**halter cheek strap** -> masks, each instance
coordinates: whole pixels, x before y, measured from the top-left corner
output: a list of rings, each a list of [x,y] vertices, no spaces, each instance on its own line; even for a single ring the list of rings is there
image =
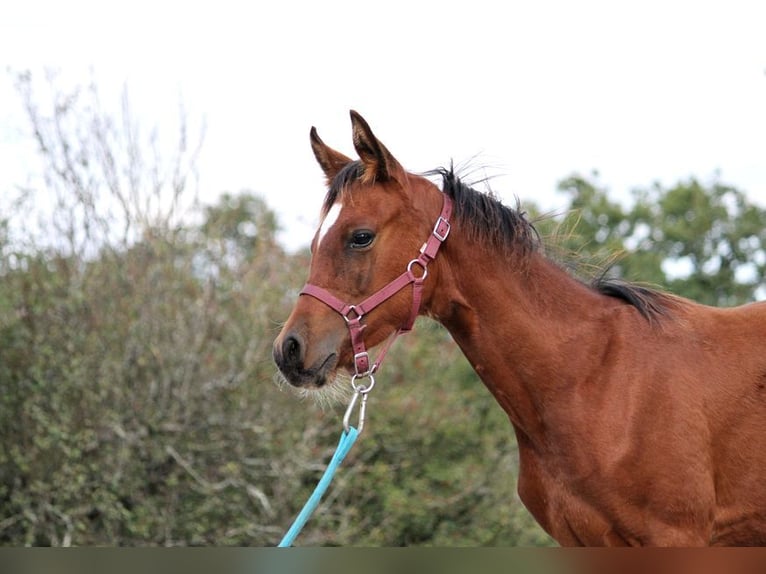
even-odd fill
[[[421,248],[419,256],[411,260],[402,274],[360,303],[355,305],[345,303],[325,289],[307,283],[299,294],[313,296],[340,314],[346,322],[349,330],[354,355],[355,377],[363,377],[372,375],[380,365],[393,341],[400,335],[411,331],[419,314],[424,282],[428,273],[427,266],[436,256],[441,245],[448,237],[450,230],[450,220],[452,213],[452,201],[447,195],[443,195],[443,204],[442,209],[431,234]],[[371,365],[369,354],[364,343],[363,334],[366,325],[361,322],[364,316],[410,284],[413,288],[412,306],[410,316],[404,325],[399,328],[381,351],[375,363]],[[414,270],[415,265],[420,267],[420,271]]]

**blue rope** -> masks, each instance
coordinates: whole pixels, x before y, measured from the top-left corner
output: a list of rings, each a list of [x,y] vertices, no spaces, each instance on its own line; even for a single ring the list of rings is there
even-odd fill
[[[337,469],[353,445],[357,438],[359,431],[352,426],[341,434],[340,440],[337,448],[323,475],[301,511],[296,518],[292,525],[284,536],[278,547],[287,547],[291,546],[293,542],[318,505],[322,497],[329,486]]]

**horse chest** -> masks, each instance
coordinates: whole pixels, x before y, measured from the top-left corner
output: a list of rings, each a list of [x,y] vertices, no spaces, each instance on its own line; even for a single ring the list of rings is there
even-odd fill
[[[571,485],[541,470],[538,464],[523,465],[519,477],[519,495],[527,508],[546,531],[563,546],[583,546],[628,545],[627,541],[613,530],[613,526],[601,511],[581,496],[575,493]]]

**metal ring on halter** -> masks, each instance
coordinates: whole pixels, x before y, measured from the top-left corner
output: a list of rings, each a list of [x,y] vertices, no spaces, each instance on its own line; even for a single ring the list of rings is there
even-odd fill
[[[349,315],[352,311],[356,315],[355,319],[361,320],[364,314],[359,312],[355,305],[349,305],[348,310],[345,314],[341,313],[341,315],[347,324],[353,319],[349,319]]]
[[[373,374],[374,368],[367,373],[361,374],[356,374],[352,375],[351,385],[355,393],[365,395],[370,392],[373,388],[375,384],[375,380]],[[369,384],[365,385],[357,384],[356,381],[361,378],[369,378],[370,380]]]
[[[417,259],[413,259],[408,263],[407,268],[407,272],[414,278],[418,280],[425,280],[428,274],[428,270],[426,266],[422,262]],[[416,278],[412,272],[412,268],[413,264],[418,264],[423,270],[423,274],[420,278]]]

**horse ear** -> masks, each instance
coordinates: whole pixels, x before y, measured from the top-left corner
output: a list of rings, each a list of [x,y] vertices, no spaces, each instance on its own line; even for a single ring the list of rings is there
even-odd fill
[[[350,112],[352,124],[353,143],[364,167],[363,182],[385,181],[394,178],[402,171],[400,164],[376,137],[363,117],[352,109]]]
[[[327,179],[328,186],[330,185],[339,171],[352,160],[343,154],[331,148],[324,143],[318,135],[316,128],[312,127],[310,133],[311,146],[314,154]]]

